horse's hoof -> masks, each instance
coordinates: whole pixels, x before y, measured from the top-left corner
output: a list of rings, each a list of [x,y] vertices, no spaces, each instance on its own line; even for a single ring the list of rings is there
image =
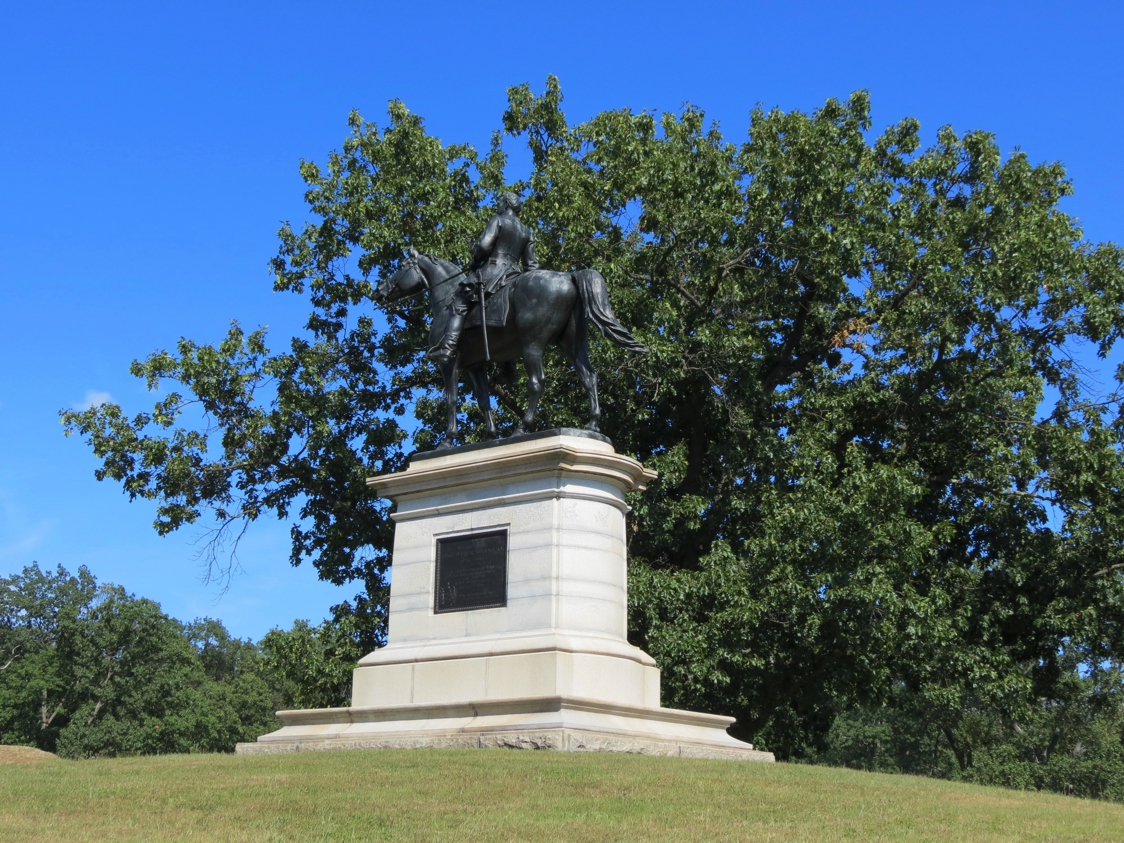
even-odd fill
[[[587,426],[586,430],[593,432],[600,432],[599,424],[595,421],[591,421]]]
[[[449,449],[453,447],[452,442],[448,439],[444,440],[436,446],[435,450],[442,450]]]
[[[518,436],[523,434],[526,432],[523,425],[519,424],[513,431],[512,436]]]

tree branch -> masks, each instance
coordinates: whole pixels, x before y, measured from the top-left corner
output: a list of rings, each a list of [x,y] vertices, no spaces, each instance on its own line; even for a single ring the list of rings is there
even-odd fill
[[[18,655],[22,645],[16,644],[10,651],[11,657],[8,662],[3,665],[0,670],[5,670],[13,664]]]
[[[798,302],[798,309],[791,328],[778,354],[775,362],[764,379],[764,386],[766,393],[770,392],[783,380],[815,359],[816,353],[807,353],[803,355],[797,355],[795,359],[789,360],[789,356],[798,349],[803,339],[807,319],[817,288],[814,280],[808,279]],[[799,272],[799,266],[794,271]]]
[[[707,306],[691,292],[681,285],[681,283],[673,279],[667,278],[658,278],[654,276],[646,276],[635,274],[630,274],[633,280],[647,281],[650,283],[661,283],[671,285],[691,303],[701,310],[708,311]]]
[[[524,410],[512,396],[498,383],[492,382],[490,385],[492,391],[502,405],[515,414],[517,418],[522,419],[524,415]]]
[[[1124,569],[1124,563],[1119,563],[1107,567],[1094,573],[1092,577],[1101,577],[1107,575],[1107,574],[1120,569]]]

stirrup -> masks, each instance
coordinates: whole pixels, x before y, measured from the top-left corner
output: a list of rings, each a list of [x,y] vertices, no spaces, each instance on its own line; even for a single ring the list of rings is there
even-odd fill
[[[442,342],[427,351],[427,358],[432,361],[438,363],[445,363],[452,359],[456,353],[455,347],[452,343]]]

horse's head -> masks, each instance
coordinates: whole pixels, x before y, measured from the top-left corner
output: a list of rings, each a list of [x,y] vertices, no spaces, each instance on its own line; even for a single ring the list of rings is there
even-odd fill
[[[409,253],[401,262],[397,270],[390,276],[380,280],[372,296],[376,304],[382,306],[394,301],[410,296],[429,288],[428,280],[420,265],[420,261],[425,258],[410,246]]]

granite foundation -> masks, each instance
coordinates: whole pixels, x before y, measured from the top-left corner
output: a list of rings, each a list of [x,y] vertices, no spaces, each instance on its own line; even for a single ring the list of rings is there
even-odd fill
[[[278,712],[284,728],[236,748],[239,753],[364,748],[439,747],[496,747],[617,752],[772,761],[774,757],[726,734],[733,718],[660,708],[658,669],[650,656],[627,642],[626,493],[644,487],[655,475],[634,460],[616,453],[606,439],[580,431],[556,430],[503,441],[415,455],[406,471],[368,479],[374,490],[397,503],[387,645],[363,657],[354,673],[352,707]],[[439,541],[503,532],[507,543],[503,605],[462,611],[442,609],[435,570]]]

